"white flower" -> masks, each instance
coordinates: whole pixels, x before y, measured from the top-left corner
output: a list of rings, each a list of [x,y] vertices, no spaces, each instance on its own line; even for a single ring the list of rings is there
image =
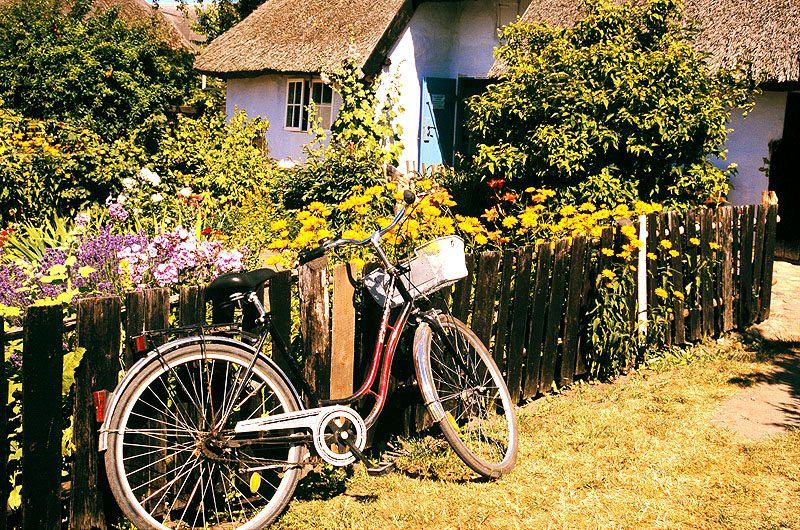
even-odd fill
[[[127,202],[128,198],[126,195],[122,194],[120,194],[117,198],[117,202],[120,204],[124,204]]]
[[[323,72],[320,73],[320,78],[323,83],[327,85],[328,84],[330,84],[331,80],[327,73]]]
[[[130,190],[134,188],[135,186],[135,180],[129,177],[123,179],[122,183],[125,188],[125,189]]]
[[[154,188],[155,187],[159,186],[161,179],[159,175],[152,171],[148,168],[142,168],[139,173],[140,178],[151,184]]]
[[[290,169],[294,168],[297,164],[296,162],[290,159],[283,159],[279,161],[278,166],[283,169]]]
[[[156,203],[161,201],[163,200],[163,196],[159,193],[156,193],[151,196],[151,198],[152,202]]]
[[[191,189],[188,187],[184,187],[178,192],[179,194],[180,195],[184,197],[189,197],[191,194]]]
[[[357,49],[355,44],[351,44],[348,46],[347,57],[351,59],[355,59],[357,56]]]

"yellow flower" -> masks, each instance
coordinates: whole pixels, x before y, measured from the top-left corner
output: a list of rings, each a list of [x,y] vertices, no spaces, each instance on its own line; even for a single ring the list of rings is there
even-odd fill
[[[289,245],[289,241],[285,239],[279,239],[273,241],[267,245],[267,248],[272,249],[281,249],[285,248]]]
[[[675,290],[674,292],[673,290],[673,296],[681,300],[684,300],[684,294],[680,291]]]
[[[710,241],[709,246],[712,250],[716,250],[721,248],[722,247],[718,244],[714,242],[711,242]]]
[[[630,265],[629,268],[630,270],[636,272],[634,271],[638,271],[637,270],[636,266],[632,265]]]
[[[637,233],[636,234],[636,229],[634,226],[630,225],[625,225],[621,227],[621,231],[623,235],[625,235],[628,239],[632,239],[636,237]]]
[[[653,252],[648,252],[647,254],[647,258],[651,260],[656,260],[657,258],[656,254],[652,253]]]
[[[288,226],[288,221],[284,220],[286,219],[282,219],[280,220],[274,221],[271,225],[272,230],[276,231],[280,231],[284,229]]]
[[[696,245],[696,246],[700,244],[700,240],[698,238],[694,237],[692,238],[690,238],[689,241],[692,245]]]
[[[503,227],[508,228],[513,228],[519,222],[517,218],[513,216],[508,216],[503,219],[502,223]]]
[[[567,206],[562,207],[559,213],[564,217],[567,217],[572,216],[578,213],[578,211],[575,207],[571,205],[567,205]]]
[[[365,264],[364,260],[360,258],[355,258],[351,260],[350,259],[350,263],[355,264],[358,271],[360,271],[364,268]]]
[[[612,249],[606,248],[602,248],[601,251],[602,254],[606,256],[610,257],[614,255],[614,251]]]
[[[475,243],[480,246],[486,245],[488,243],[488,239],[485,235],[481,234],[477,234],[475,237]]]
[[[668,240],[665,239],[660,241],[660,246],[665,249],[669,249],[672,248],[672,243]]]
[[[391,182],[386,185],[386,189],[390,191],[393,191],[397,189],[397,185],[395,183],[391,183]]]
[[[605,285],[605,287],[609,289],[613,289],[613,284],[609,282],[608,281]]]
[[[661,297],[659,298],[666,299],[668,296],[668,292],[664,289],[660,287],[656,288],[654,292],[656,296]]]
[[[612,271],[608,269],[604,269],[601,273],[601,276],[610,280],[613,280],[616,276],[616,274]]]
[[[670,256],[674,257],[678,257],[679,256],[679,252],[677,250],[673,249],[672,248],[669,252]]]
[[[324,204],[318,201],[314,201],[307,206],[307,209],[312,212],[317,211],[322,211],[324,208]]]

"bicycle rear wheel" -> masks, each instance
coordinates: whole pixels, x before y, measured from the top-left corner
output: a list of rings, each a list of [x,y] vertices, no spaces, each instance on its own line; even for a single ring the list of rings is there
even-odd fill
[[[469,467],[485,478],[496,478],[510,472],[516,463],[518,451],[518,435],[515,409],[502,375],[485,346],[469,327],[459,320],[450,316],[441,315],[437,317],[439,325],[423,323],[416,330],[414,342],[415,361],[418,382],[429,411],[454,450]]]
[[[180,347],[146,366],[129,384],[111,418],[105,462],[111,488],[124,514],[140,529],[261,529],[277,517],[291,498],[300,474],[299,464],[306,450],[287,433],[279,439],[268,436],[234,434],[231,429],[237,421],[298,410],[298,405],[291,391],[273,368],[263,360],[258,360],[248,381],[243,375],[254,354],[232,346],[212,343],[204,346],[197,344]],[[225,411],[231,411],[227,425],[217,425]]]

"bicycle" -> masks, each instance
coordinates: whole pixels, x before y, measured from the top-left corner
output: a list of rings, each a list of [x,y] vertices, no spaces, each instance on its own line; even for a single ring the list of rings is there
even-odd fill
[[[501,373],[481,340],[461,321],[427,303],[429,295],[465,276],[463,241],[456,236],[442,237],[415,249],[416,258],[392,265],[381,245],[382,237],[401,221],[418,197],[406,190],[403,207],[391,224],[362,241],[343,239],[328,241],[299,257],[303,264],[342,244],[372,244],[384,266],[363,278],[371,294],[382,304],[383,313],[370,369],[360,389],[349,398],[319,400],[288,351],[288,343],[271,321],[256,292],[276,274],[269,269],[223,274],[206,286],[206,299],[221,303],[253,304],[259,315],[251,334],[234,324],[197,326],[169,331],[198,334],[158,344],[167,330],[148,331],[134,339],[137,349],[147,354],[131,367],[111,395],[99,436],[109,483],[123,513],[140,529],[216,528],[248,530],[266,527],[285,509],[305,468],[323,461],[339,467],[361,460],[372,474],[381,474],[387,467],[373,466],[364,454],[368,429],[374,425],[386,401],[393,357],[403,329],[414,325],[413,354],[417,380],[427,409],[458,456],[481,477],[493,479],[510,472],[516,463],[518,448],[516,413]],[[282,356],[313,406],[307,409],[290,379],[264,351],[268,348]],[[370,394],[376,401],[365,418],[350,406]],[[243,340],[211,333],[239,331]],[[380,372],[378,392],[371,390]]]

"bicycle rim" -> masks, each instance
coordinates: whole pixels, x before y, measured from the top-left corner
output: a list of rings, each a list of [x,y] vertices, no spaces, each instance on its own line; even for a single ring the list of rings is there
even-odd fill
[[[518,437],[515,411],[507,388],[500,372],[484,345],[464,323],[450,316],[439,316],[440,330],[427,324],[420,325],[415,336],[415,354],[418,380],[429,411],[454,450],[469,467],[484,477],[496,478],[511,471],[517,461]]]
[[[266,362],[258,360],[249,379],[242,377],[253,354],[229,346],[209,345],[205,348],[193,345],[166,354],[161,362],[155,361],[132,381],[115,412],[106,458],[109,480],[122,510],[137,527],[149,529],[260,529],[277,517],[289,501],[299,478],[299,463],[304,449],[286,442],[271,444],[268,438],[234,436],[231,430],[236,421],[297,410],[297,405],[287,386]],[[229,412],[230,418],[226,425],[218,425],[220,417]]]

